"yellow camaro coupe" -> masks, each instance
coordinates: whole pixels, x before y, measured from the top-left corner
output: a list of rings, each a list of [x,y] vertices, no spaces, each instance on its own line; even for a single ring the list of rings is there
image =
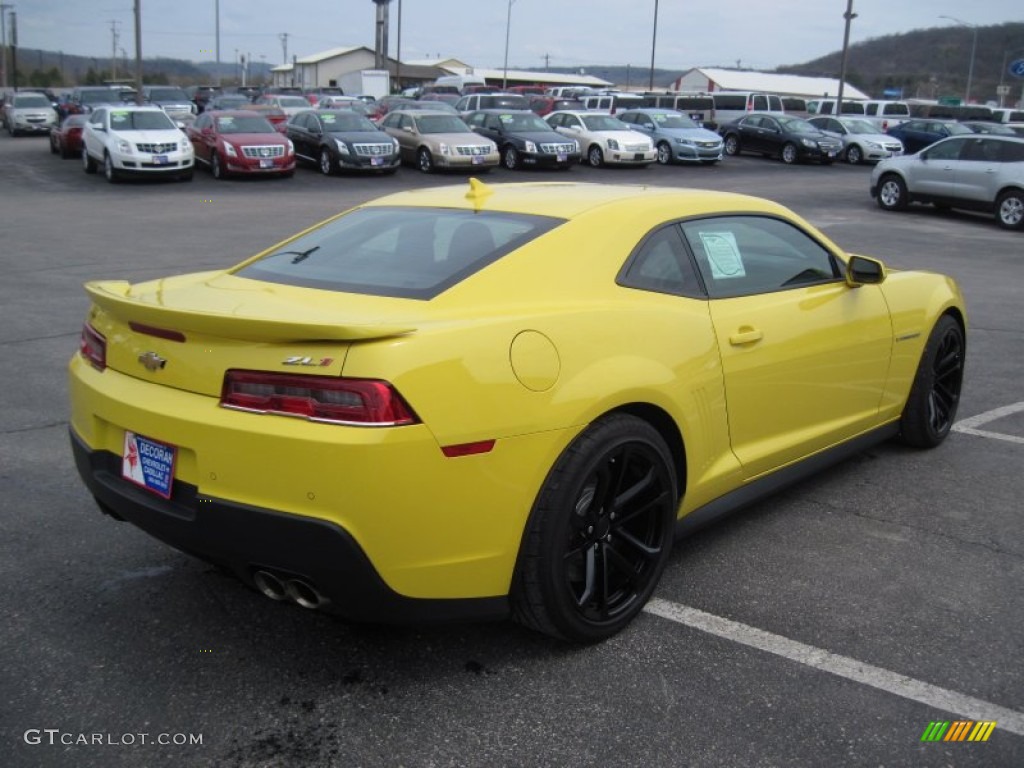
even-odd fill
[[[568,183],[482,184],[474,178],[466,185],[398,193],[358,206],[228,269],[131,284],[119,280],[86,284],[92,302],[70,370],[71,440],[78,470],[101,509],[188,553],[225,567],[271,598],[335,610],[355,620],[393,622],[513,617],[536,630],[573,641],[594,642],[618,632],[639,612],[659,582],[675,534],[703,524],[873,443],[897,435],[913,446],[935,447],[951,430],[960,394],[965,352],[965,305],[954,281],[938,274],[888,270],[878,260],[848,254],[789,209],[755,197],[695,190]]]

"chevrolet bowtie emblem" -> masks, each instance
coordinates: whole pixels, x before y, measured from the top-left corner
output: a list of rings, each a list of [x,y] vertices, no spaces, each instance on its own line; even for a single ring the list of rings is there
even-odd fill
[[[163,369],[167,363],[166,359],[151,351],[148,351],[138,356],[138,361],[148,370],[152,372]]]

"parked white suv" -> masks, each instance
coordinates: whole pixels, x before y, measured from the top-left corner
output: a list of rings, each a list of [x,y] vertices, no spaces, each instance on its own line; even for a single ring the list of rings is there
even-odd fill
[[[86,173],[95,173],[98,167],[102,167],[107,180],[112,183],[127,174],[170,176],[182,180],[191,180],[193,175],[194,155],[190,141],[160,107],[135,106],[113,107],[104,106],[96,109],[91,113],[83,130],[83,166]]]

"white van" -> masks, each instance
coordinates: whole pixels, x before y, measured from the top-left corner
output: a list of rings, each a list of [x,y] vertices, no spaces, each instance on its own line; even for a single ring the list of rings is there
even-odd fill
[[[781,96],[759,92],[729,91],[715,91],[710,94],[714,102],[713,125],[717,127],[734,120],[738,119],[751,112],[783,114],[784,110]]]
[[[475,85],[486,86],[485,79],[477,75],[472,75],[466,74],[464,75],[451,75],[438,77],[434,84],[438,86],[452,86],[456,88],[460,95],[463,93],[466,86]]]
[[[911,118],[911,111],[908,103],[904,101],[878,100],[870,100],[865,103],[864,116],[883,132],[890,128],[907,121]]]
[[[836,99],[816,99],[806,101],[806,110],[809,115],[830,115],[835,114],[836,106]],[[843,100],[842,115],[862,116],[866,114],[866,106],[864,102],[855,100]]]

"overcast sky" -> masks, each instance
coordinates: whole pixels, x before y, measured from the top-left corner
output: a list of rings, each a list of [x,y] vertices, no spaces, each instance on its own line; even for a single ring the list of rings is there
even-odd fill
[[[764,69],[804,62],[842,48],[844,0],[659,0],[655,66],[683,71],[694,66],[728,65]],[[547,56],[551,66],[582,67],[592,64],[650,66],[655,0],[512,0],[508,66],[542,70]],[[375,7],[371,0],[220,0],[220,60],[234,62],[237,50],[276,65],[283,61],[280,33],[288,33],[288,56],[304,56],[344,45],[374,46]],[[476,66],[500,68],[503,62],[509,0],[392,0],[389,54],[397,56],[399,4],[402,9],[401,60],[454,57]],[[118,21],[119,47],[134,55],[133,0],[15,0],[19,46],[109,58],[112,44],[111,21]],[[928,27],[957,25],[943,14],[980,26],[1024,20],[1022,0],[855,0],[851,42]],[[142,0],[143,57],[166,56],[195,60],[215,60],[215,0]]]

